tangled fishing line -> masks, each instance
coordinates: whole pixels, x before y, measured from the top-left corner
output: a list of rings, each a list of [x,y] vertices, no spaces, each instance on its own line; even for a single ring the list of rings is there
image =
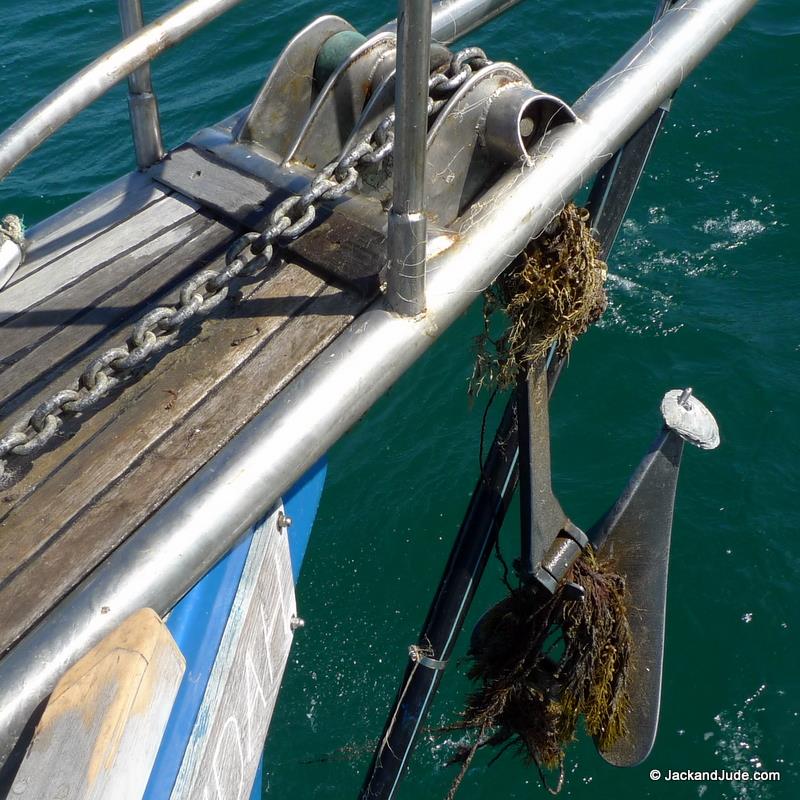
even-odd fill
[[[462,764],[446,798],[452,800],[477,751],[485,747],[497,748],[497,758],[509,747],[538,768],[543,784],[554,794],[563,786],[565,747],[574,740],[580,717],[602,751],[608,749],[627,733],[626,719],[630,704],[625,685],[631,668],[632,639],[625,608],[625,582],[610,563],[596,557],[590,546],[572,566],[557,591],[551,595],[534,583],[522,582],[482,618],[471,643],[469,677],[480,685],[468,699],[461,719],[445,730],[464,730],[472,734],[472,743],[460,747],[450,762]],[[563,358],[573,343],[605,310],[606,264],[599,259],[599,244],[590,231],[587,212],[569,203],[545,233],[531,243],[485,295],[484,330],[478,340],[478,355],[471,385],[473,393],[487,383],[501,389],[512,385],[553,350]],[[505,330],[493,339],[490,328],[499,309],[507,319]],[[584,590],[581,600],[564,589],[569,581]],[[557,770],[556,786],[549,787],[544,771]]]

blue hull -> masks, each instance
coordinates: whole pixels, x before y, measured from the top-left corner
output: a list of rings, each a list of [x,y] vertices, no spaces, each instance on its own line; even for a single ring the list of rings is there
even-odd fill
[[[253,535],[252,531],[223,559],[176,605],[168,620],[168,627],[186,659],[186,671],[155,761],[143,800],[168,800],[171,793],[206,690],[210,673],[216,657],[248,554]],[[293,520],[288,535],[293,578],[297,582],[324,486],[327,464],[323,458],[283,497],[286,514]],[[258,800],[262,793],[260,768],[251,792],[251,800]]]

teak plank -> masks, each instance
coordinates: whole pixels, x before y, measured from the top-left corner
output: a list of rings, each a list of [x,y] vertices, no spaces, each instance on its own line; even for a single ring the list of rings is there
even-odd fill
[[[0,607],[5,609],[0,645],[3,651],[126,537],[258,412],[297,372],[352,320],[365,303],[362,299],[328,286],[299,266],[288,264],[228,313],[229,317],[209,320],[200,339],[167,355],[155,369],[126,390],[116,402],[94,415],[68,444],[69,456],[57,452],[38,462],[27,479],[40,485],[31,497],[16,503],[0,525]],[[43,536],[42,520],[48,520],[47,535]]]
[[[12,363],[66,326],[83,328],[87,314],[91,313],[98,304],[137,277],[189,237],[194,237],[212,222],[202,214],[195,214],[157,234],[132,252],[112,257],[102,269],[95,270],[75,284],[39,303],[14,319],[0,323],[0,367]],[[125,310],[121,307],[119,316],[124,316]]]
[[[163,296],[177,300],[176,283],[199,269],[208,253],[228,242],[234,234],[231,229],[200,214],[196,214],[149,241],[134,252],[116,260],[105,269],[94,273],[69,290],[54,297],[0,329],[0,421],[34,404],[37,392],[49,395],[56,380],[67,386],[65,373],[77,365],[79,370],[88,362],[87,346],[96,353],[122,325],[126,333],[154,299]]]
[[[10,280],[8,286],[24,281],[61,256],[138,213],[146,206],[168,195],[171,191],[156,183],[148,176],[139,172],[133,172],[118,179],[29,229],[26,235],[26,259]]]
[[[151,609],[142,609],[132,615],[71,668],[61,679],[52,693],[10,791],[10,797],[35,800],[52,797],[61,800],[137,800],[142,796],[185,669],[184,658],[161,619]]]
[[[46,268],[29,274],[26,278],[11,285],[6,285],[0,294],[0,324],[29,309],[46,299],[59,293],[91,272],[102,268],[120,255],[136,250],[141,244],[171,225],[196,213],[199,207],[194,201],[176,196],[169,196],[147,206],[132,218],[114,226],[102,235],[89,240],[85,244],[48,264]]]
[[[287,195],[287,191],[276,189],[260,178],[240,171],[208,152],[187,145],[173,151],[166,159],[151,168],[150,173],[158,180],[214,210],[220,215],[249,229],[261,230],[269,212]],[[345,215],[341,209],[350,201],[343,199],[333,205],[319,204],[314,224],[300,237],[288,245],[289,252],[330,280],[339,281],[369,298],[375,297],[379,289],[379,273],[385,263],[385,234]],[[292,191],[305,191],[306,181],[299,177],[295,186],[292,182]]]

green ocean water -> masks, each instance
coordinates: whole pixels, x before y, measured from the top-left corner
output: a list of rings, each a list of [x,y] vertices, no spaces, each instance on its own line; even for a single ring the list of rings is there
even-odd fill
[[[659,426],[658,403],[665,390],[690,384],[718,417],[724,442],[717,452],[687,451],[678,492],[672,552],[662,717],[657,745],[645,765],[628,771],[609,767],[582,738],[570,752],[564,796],[580,800],[677,797],[772,799],[800,797],[800,708],[798,452],[800,241],[794,225],[800,209],[800,6],[790,0],[761,0],[754,11],[690,78],[679,94],[610,263],[610,307],[602,322],[577,344],[552,404],[554,480],[563,504],[576,523],[588,527],[613,500]],[[391,701],[477,476],[480,423],[485,397],[471,407],[465,394],[481,312],[478,301],[330,454],[329,479],[297,593],[306,628],[297,636],[266,751],[265,798],[354,798]],[[332,9],[318,0],[281,5],[250,0],[156,62],[153,71],[168,146],[249,103],[286,38],[320,13],[335,11],[367,33],[393,15],[394,5],[351,0]],[[540,87],[572,101],[647,28],[653,2],[540,0],[520,6],[464,40],[523,68]],[[5,128],[37,100],[119,38],[115,3],[108,0],[0,0],[0,128]],[[31,225],[133,167],[123,87],[118,88],[55,137],[0,185],[0,211],[22,213]],[[545,797],[534,772],[507,755],[492,767],[479,755],[459,794],[461,799]],[[445,764],[454,742],[437,738],[420,742],[400,797],[443,798],[454,772]],[[780,782],[653,782],[650,770],[778,770]],[[432,725],[453,720],[469,687],[455,662],[433,707]],[[503,594],[498,566],[491,562],[469,622]],[[515,505],[502,535],[503,550],[512,556],[519,536]],[[149,20],[174,4],[162,0],[143,3]]]

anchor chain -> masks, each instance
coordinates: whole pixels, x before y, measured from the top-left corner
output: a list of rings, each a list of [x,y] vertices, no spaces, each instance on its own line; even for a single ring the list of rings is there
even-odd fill
[[[373,131],[322,169],[303,192],[289,196],[274,208],[263,231],[246,233],[233,242],[226,253],[224,270],[204,269],[189,278],[180,288],[178,303],[170,306],[160,306],[146,313],[134,327],[125,343],[107,350],[90,362],[72,386],[56,392],[18,420],[0,440],[0,488],[9,482],[7,459],[9,455],[34,456],[50,444],[61,427],[63,417],[88,411],[97,406],[108,393],[130,376],[131,371],[174,342],[190,320],[208,315],[227,297],[232,282],[239,277],[257,275],[271,263],[275,245],[286,244],[301,236],[315,221],[317,203],[339,199],[356,186],[360,176],[359,169],[381,163],[393,153],[395,114],[391,110]],[[473,73],[491,63],[480,48],[470,47],[455,53],[444,70],[433,73],[429,81],[428,116],[433,117]]]

